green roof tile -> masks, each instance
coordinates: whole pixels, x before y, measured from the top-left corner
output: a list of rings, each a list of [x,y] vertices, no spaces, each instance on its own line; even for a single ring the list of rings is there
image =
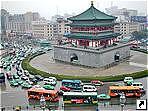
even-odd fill
[[[109,15],[106,14],[100,11],[93,6],[93,4],[91,4],[91,7],[82,13],[78,15],[68,18],[68,19],[72,21],[77,20],[115,20],[116,18],[116,17]]]
[[[98,40],[107,39],[119,36],[120,35],[122,34],[116,33],[103,33],[96,35],[89,34],[79,33],[71,33],[73,34],[68,34],[64,36],[68,38],[79,39],[83,39],[94,40]]]
[[[117,24],[118,23],[86,23],[88,24],[84,23],[78,23],[80,24],[76,23],[72,23],[70,24],[66,24],[69,26],[85,26],[83,27],[87,26],[91,27],[98,26],[113,26]]]

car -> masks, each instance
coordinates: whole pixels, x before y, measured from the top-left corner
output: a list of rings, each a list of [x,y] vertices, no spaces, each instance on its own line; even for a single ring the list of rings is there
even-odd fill
[[[30,80],[34,83],[37,83],[39,81],[35,78],[34,78]]]
[[[17,61],[17,65],[20,65],[20,61]]]
[[[56,81],[52,79],[46,78],[42,81],[44,81],[44,84],[56,85]]]
[[[20,76],[24,75],[23,74],[22,72],[18,71],[17,70],[17,75]]]
[[[35,85],[31,88],[43,88],[39,85]]]
[[[98,100],[110,100],[111,98],[109,95],[105,94],[99,94],[97,97]]]
[[[14,80],[12,80],[8,82],[11,84],[9,85],[14,86],[18,86],[19,84]]]
[[[56,81],[58,80],[54,77],[49,77],[49,79],[54,79],[52,80]]]
[[[27,76],[29,76],[29,72],[26,70],[24,70],[24,74]]]
[[[7,66],[7,71],[11,71],[11,66]]]
[[[67,92],[68,90],[68,93],[71,89],[67,87],[63,86],[61,86],[60,89],[61,90],[65,92]]]
[[[97,88],[95,86],[91,85],[84,85],[83,87],[83,91],[86,92],[96,92],[97,90]]]
[[[35,76],[30,74],[29,73],[29,78],[30,80],[35,78]]]
[[[4,64],[3,67],[5,70],[7,68],[7,64]]]
[[[21,79],[26,80],[30,79],[25,75],[23,75],[22,74]]]
[[[42,81],[44,78],[43,77],[39,75],[35,75],[35,78],[40,81]]]
[[[124,79],[124,83],[127,85],[131,85],[133,82],[134,81],[132,77],[125,77]]]
[[[26,82],[24,82],[21,84],[22,88],[31,88],[32,86],[32,85]]]
[[[12,64],[12,67],[15,67],[15,64]]]
[[[13,78],[15,79],[19,79],[19,76],[17,74],[13,74]]]
[[[7,72],[6,73],[7,79],[9,80],[13,79],[13,77],[10,71],[9,71]]]
[[[28,79],[27,78],[26,82],[32,85],[33,85],[33,82]]]
[[[92,79],[91,84],[96,86],[100,86],[104,85],[104,83],[98,80],[93,80]]]
[[[15,79],[15,80],[20,86],[23,82],[23,80],[19,79]]]
[[[141,90],[139,91],[143,93],[145,92],[143,84],[140,82],[133,82],[131,86],[137,87]]]
[[[49,85],[44,85],[43,88],[49,90],[54,90],[54,86],[52,86],[48,84]]]

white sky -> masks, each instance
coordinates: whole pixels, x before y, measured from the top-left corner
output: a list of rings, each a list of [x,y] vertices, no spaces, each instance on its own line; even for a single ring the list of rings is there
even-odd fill
[[[28,11],[37,12],[39,12],[41,16],[47,18],[45,19],[50,19],[51,17],[52,16],[58,14],[62,15],[65,13],[71,14],[73,13],[78,14],[84,11],[90,7],[90,1],[93,1],[91,0],[1,0],[1,8],[3,8],[5,9],[12,14],[16,13],[24,13]],[[147,9],[147,2],[146,0],[93,0],[94,2],[94,6],[98,9],[102,11],[105,11],[105,8],[107,8],[111,6],[111,1],[112,1],[113,6],[118,6],[119,8],[123,8],[134,9],[138,10],[139,13],[143,13],[148,14],[146,13]]]

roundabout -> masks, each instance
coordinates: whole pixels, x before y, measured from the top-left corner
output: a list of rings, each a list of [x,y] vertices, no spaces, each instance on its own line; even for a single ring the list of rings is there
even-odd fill
[[[53,50],[49,51],[49,52],[38,56],[32,57],[28,60],[28,64],[26,68],[29,70],[31,69],[32,70],[28,72],[34,73],[41,73],[41,75],[46,76],[50,75],[51,74],[56,77],[60,80],[65,79],[80,79],[85,81],[95,79],[97,79],[105,81],[112,81],[121,80],[126,76],[133,76],[134,78],[138,78],[142,77],[147,76],[147,54],[141,53],[142,52],[131,51],[132,58],[131,56],[130,61],[121,63],[118,65],[111,67],[107,69],[91,68],[90,68],[79,66],[68,64],[61,62],[57,62],[53,60]],[[132,64],[130,63],[135,63],[139,65]],[[138,59],[139,61],[136,60]],[[35,72],[34,71],[35,69]]]

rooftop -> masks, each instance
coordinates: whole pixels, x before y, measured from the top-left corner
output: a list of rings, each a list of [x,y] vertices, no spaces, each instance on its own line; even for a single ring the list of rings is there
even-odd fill
[[[107,39],[108,39],[119,36],[120,35],[122,34],[116,33],[111,32],[109,33],[101,33],[97,35],[90,34],[84,33],[73,33],[66,35],[65,36],[65,37],[70,38],[81,39],[94,40]]]
[[[77,20],[75,21],[80,20],[115,20],[116,18],[116,17],[109,15],[105,14],[105,13],[100,11],[94,7],[93,2],[91,2],[91,7],[82,13],[78,15],[68,18],[68,19],[72,21]]]

